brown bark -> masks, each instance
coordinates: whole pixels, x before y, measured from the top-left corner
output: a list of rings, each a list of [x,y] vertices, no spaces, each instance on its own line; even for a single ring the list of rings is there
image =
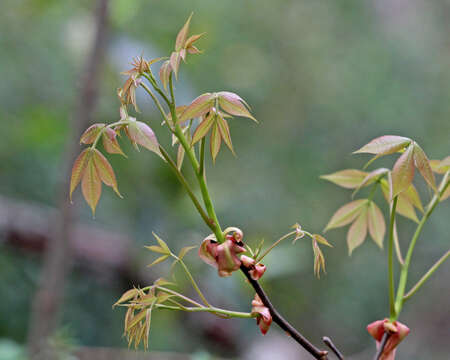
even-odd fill
[[[107,29],[108,0],[97,0],[98,7],[95,18],[96,26],[96,33],[90,53],[87,59],[81,82],[78,101],[71,118],[71,131],[69,135],[69,141],[62,166],[64,170],[62,180],[58,189],[59,197],[59,212],[53,220],[54,226],[51,230],[51,234],[45,254],[40,284],[32,303],[32,312],[30,322],[28,338],[28,347],[30,358],[35,359],[51,359],[52,355],[48,347],[48,338],[54,331],[57,326],[63,299],[65,280],[69,270],[71,259],[69,239],[72,234],[74,213],[74,208],[69,204],[68,194],[71,164],[80,150],[77,139],[84,129],[91,123],[90,119],[93,113],[97,100],[99,75],[105,48]]]

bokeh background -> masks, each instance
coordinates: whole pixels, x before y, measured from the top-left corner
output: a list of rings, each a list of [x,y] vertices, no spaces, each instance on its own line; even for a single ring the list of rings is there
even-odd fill
[[[105,38],[92,83],[98,94],[84,123],[117,121],[118,117],[116,91],[126,79],[121,74],[134,56],[155,57],[169,55],[179,28],[193,10],[192,33],[207,32],[199,44],[205,54],[188,58],[175,89],[180,103],[187,103],[203,92],[226,90],[237,92],[249,102],[260,125],[239,117],[230,122],[237,159],[226,150],[220,153],[216,166],[208,165],[209,184],[222,225],[242,227],[250,245],[263,238],[269,243],[283,234],[297,221],[312,232],[320,232],[334,211],[350,198],[350,192],[319,179],[319,175],[345,168],[361,167],[369,158],[349,154],[376,136],[393,134],[411,137],[421,144],[431,159],[448,156],[450,128],[450,2],[410,0],[335,1],[323,0],[250,1],[166,0],[113,0],[107,1],[3,0],[0,18],[0,346],[0,360],[27,359],[25,349],[36,314],[32,315],[42,283],[45,250],[54,245],[52,230],[60,220],[61,194],[67,194],[66,177],[74,155],[69,144],[81,134],[74,123],[84,114],[83,94],[98,27],[97,6],[107,4]],[[110,309],[113,303],[129,286],[149,284],[169,271],[165,264],[149,269],[144,266],[154,259],[142,246],[152,242],[151,231],[155,231],[175,249],[198,243],[209,233],[169,169],[153,154],[124,145],[128,159],[110,155],[124,199],[119,199],[105,186],[94,221],[78,190],[70,216],[70,250],[64,253],[65,276],[55,291],[65,295],[54,307],[61,310],[56,329],[48,340],[62,359],[189,359],[309,359],[275,325],[263,339],[253,321],[216,319],[212,316],[155,312],[148,355],[127,352],[122,333],[123,309]],[[315,279],[310,242],[286,243],[267,257],[268,272],[261,281],[282,313],[318,345],[322,335],[330,336],[350,359],[371,359],[375,347],[364,326],[388,314],[386,255],[369,239],[349,258],[343,229],[326,233],[334,248],[325,250],[328,275]],[[445,264],[406,307],[400,319],[413,330],[398,352],[398,359],[448,359],[450,326],[449,287],[450,266]],[[194,252],[186,258],[214,305],[247,311],[253,294],[240,275],[218,280],[215,270],[200,262]],[[429,221],[415,251],[410,279],[412,284],[448,247],[449,204],[443,203]],[[139,119],[150,123],[162,143],[170,141],[153,106],[143,93],[138,93]],[[415,227],[411,221],[399,220],[403,248]],[[416,179],[424,201],[431,198],[420,179]],[[376,198],[387,209],[379,193]],[[46,316],[54,317],[51,306]]]

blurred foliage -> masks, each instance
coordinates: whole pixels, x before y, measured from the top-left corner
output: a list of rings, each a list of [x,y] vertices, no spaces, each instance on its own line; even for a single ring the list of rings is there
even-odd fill
[[[164,56],[171,51],[178,29],[193,10],[192,33],[208,32],[199,44],[205,55],[193,57],[182,68],[176,92],[186,103],[205,91],[231,90],[242,95],[251,106],[260,126],[236,119],[230,126],[238,158],[222,151],[215,166],[208,166],[209,183],[222,224],[242,227],[250,244],[264,237],[268,243],[298,221],[313,232],[319,232],[337,207],[349,199],[349,194],[318,178],[321,174],[363,165],[368,158],[348,154],[379,134],[398,134],[417,140],[432,159],[447,156],[450,127],[450,56],[448,39],[450,8],[449,2],[347,1],[223,1],[189,0],[143,1],[111,0],[111,30],[107,57],[102,70],[101,96],[95,122],[110,122],[118,119],[115,90],[125,80],[118,73],[126,69],[132,57],[142,53],[147,57]],[[4,135],[0,144],[0,194],[55,205],[62,170],[61,157],[69,134],[68,130],[80,75],[93,32],[91,1],[3,0],[0,18],[0,131]],[[263,283],[284,315],[316,342],[322,335],[328,335],[350,355],[373,347],[364,325],[387,314],[386,256],[371,242],[356,250],[352,258],[347,257],[344,230],[334,231],[327,235],[334,248],[325,250],[328,274],[319,281],[314,279],[309,245],[300,241],[293,247],[287,243],[267,258],[268,271]],[[125,147],[129,160],[110,156],[124,200],[117,199],[108,188],[98,205],[96,222],[135,237],[136,271],[149,262],[150,255],[140,251],[153,230],[177,248],[199,242],[209,233],[173,176],[155,155]],[[122,312],[109,308],[121,292],[130,285],[93,279],[77,267],[70,279],[64,321],[80,345],[125,346],[121,333]],[[200,360],[204,348],[218,354],[239,356],[246,340],[261,341],[253,321],[222,321],[162,312],[156,314],[149,346],[154,349],[197,353]],[[449,347],[443,326],[449,329],[448,286],[449,267],[445,265],[408,306],[401,320],[414,330],[401,347],[400,360],[411,354],[421,359],[434,350],[433,359],[444,359]],[[0,277],[3,287],[0,304],[0,336],[24,343],[31,299],[36,285],[40,259],[0,247]],[[218,281],[214,272],[191,256],[190,260],[215,305],[246,310],[253,295],[238,275]],[[432,216],[416,249],[411,279],[415,281],[448,246],[448,202]],[[157,124],[161,121],[142,93],[137,95],[143,111],[137,118],[151,123],[162,143],[169,140]],[[219,328],[234,346],[220,346],[208,330]],[[400,221],[402,244],[413,231],[412,222]],[[92,221],[87,206],[78,198],[83,218]],[[159,277],[162,266],[148,272],[153,278]],[[0,351],[11,351],[2,343]],[[421,191],[426,200],[431,194]]]

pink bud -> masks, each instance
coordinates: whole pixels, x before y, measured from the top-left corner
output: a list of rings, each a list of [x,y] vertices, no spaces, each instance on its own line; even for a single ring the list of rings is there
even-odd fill
[[[383,336],[387,331],[390,335],[384,348],[383,352],[378,360],[394,360],[395,356],[396,348],[401,341],[409,334],[410,330],[407,326],[397,321],[390,322],[387,318],[383,320],[379,320],[372,323],[367,326],[367,330],[372,337],[376,340],[376,345],[379,349],[381,342]]]
[[[241,255],[240,259],[244,266],[248,268],[254,266],[256,263],[254,259],[245,255]]]
[[[252,314],[257,314],[257,324],[260,328],[260,332],[261,331],[263,335],[265,335],[269,329],[272,321],[272,317],[269,310],[263,303],[260,298],[256,293],[254,299],[252,302]]]
[[[254,269],[250,270],[249,272],[253,280],[259,280],[262,276],[266,270],[266,266],[260,263],[259,263],[254,266]]]

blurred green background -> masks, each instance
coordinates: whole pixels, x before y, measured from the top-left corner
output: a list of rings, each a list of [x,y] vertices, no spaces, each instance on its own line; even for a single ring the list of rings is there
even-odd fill
[[[432,159],[448,156],[450,128],[450,78],[450,1],[433,2],[392,0],[355,1],[305,0],[296,1],[110,0],[108,44],[99,76],[99,100],[92,120],[106,123],[118,120],[116,89],[124,83],[120,72],[128,69],[132,57],[143,54],[146,59],[170,54],[177,32],[192,10],[194,14],[190,33],[207,32],[198,44],[205,54],[189,57],[187,66],[183,64],[176,90],[180,103],[187,103],[203,92],[226,90],[238,93],[250,104],[259,125],[240,117],[230,123],[237,159],[227,150],[221,151],[215,166],[208,164],[208,182],[222,225],[242,228],[250,245],[264,238],[267,244],[286,232],[297,221],[310,232],[320,232],[334,211],[350,198],[350,192],[319,179],[320,175],[346,168],[362,167],[368,158],[349,154],[376,136],[389,133],[414,138]],[[91,1],[3,0],[0,23],[0,195],[6,202],[33,206],[32,214],[57,205],[58,187],[63,178],[65,144],[72,138],[69,123],[77,98],[84,64],[93,40],[95,3]],[[79,221],[131,239],[119,252],[106,242],[97,256],[115,252],[126,259],[126,267],[103,266],[100,260],[83,261],[76,258],[66,284],[66,295],[59,329],[54,338],[70,353],[78,347],[127,347],[122,335],[123,310],[110,307],[123,291],[134,285],[146,285],[169,271],[163,264],[151,269],[144,268],[154,257],[142,247],[152,242],[151,231],[155,231],[175,249],[198,243],[209,233],[169,169],[155,155],[145,151],[138,153],[125,144],[128,159],[110,155],[124,199],[119,199],[105,186],[94,221],[81,196],[74,197]],[[317,345],[322,335],[329,335],[350,359],[371,359],[375,347],[364,326],[388,314],[386,255],[369,239],[349,257],[345,241],[346,228],[326,233],[334,248],[325,250],[328,275],[314,279],[312,250],[309,241],[287,242],[267,257],[268,272],[261,281],[282,313]],[[211,316],[160,312],[155,313],[150,339],[150,350],[188,354],[194,359],[228,358],[243,359],[299,359],[298,348],[275,325],[263,339],[253,321],[216,319]],[[32,301],[37,288],[42,261],[42,250],[18,246],[7,222],[9,204],[0,213],[0,359],[23,359]],[[445,264],[408,305],[400,319],[413,329],[400,348],[397,359],[448,359],[450,322],[450,267]],[[240,275],[218,280],[215,270],[200,262],[193,253],[186,258],[214,305],[248,311],[253,294]],[[448,247],[449,204],[441,204],[426,226],[415,252],[410,279],[412,284]],[[163,144],[170,142],[156,111],[144,93],[138,93],[139,120],[149,122]],[[399,220],[403,248],[415,227],[410,220]],[[424,201],[430,198],[420,178],[416,180]],[[387,209],[379,193],[379,204]]]

